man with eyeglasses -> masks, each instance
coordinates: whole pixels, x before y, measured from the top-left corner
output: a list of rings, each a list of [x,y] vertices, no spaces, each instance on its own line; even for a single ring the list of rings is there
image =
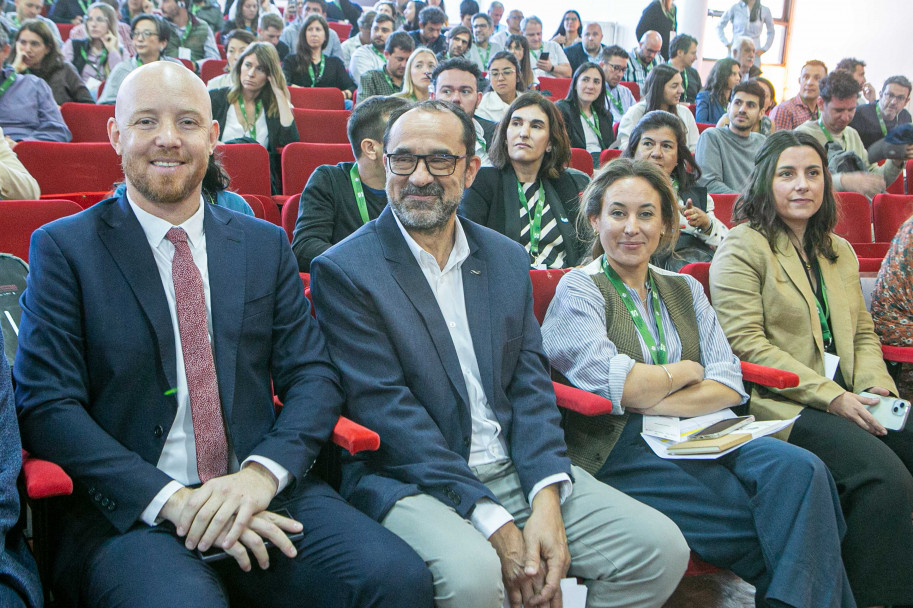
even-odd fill
[[[636,103],[632,91],[625,86],[620,84],[627,68],[629,57],[628,52],[616,44],[604,49],[599,63],[605,73],[606,99],[607,107],[612,114],[613,122],[619,123],[627,110]]]
[[[533,307],[528,252],[508,238],[456,215],[463,191],[471,185],[480,167],[470,117],[454,105],[431,99],[393,114],[384,137],[389,207],[377,218],[312,262],[311,274],[316,310],[348,309],[319,317],[332,358],[340,370],[350,417],[380,432],[383,448],[343,467],[343,490],[350,502],[409,543],[430,567],[434,583],[435,605],[441,608],[500,608],[506,592],[512,606],[560,606],[560,580],[566,575],[585,579],[588,606],[659,606],[674,588],[687,563],[688,549],[675,526],[659,513],[598,482],[585,471],[570,464]]]
[[[460,107],[472,120],[476,138],[475,155],[479,157],[482,166],[491,166],[488,149],[492,142],[496,128],[496,123],[477,116],[475,112],[482,98],[478,83],[482,76],[476,65],[466,59],[456,58],[441,62],[432,73],[431,79],[430,94],[432,99],[450,102]]]
[[[491,17],[485,13],[478,13],[472,17],[471,23],[472,25],[473,43],[466,54],[465,57],[476,65],[483,72],[488,71],[488,65],[492,56],[503,49],[503,46],[495,42],[491,38],[493,27]]]
[[[869,162],[876,162],[882,158],[913,158],[913,146],[908,145],[880,143],[898,125],[911,123],[911,114],[905,107],[911,96],[911,82],[904,75],[890,76],[884,83],[880,97],[877,101],[857,106],[855,115],[850,124],[858,133],[869,154]]]
[[[602,57],[603,52],[607,47],[602,43],[603,37],[603,32],[601,27],[598,23],[592,22],[586,25],[583,31],[582,39],[564,49],[568,60],[571,66],[572,72],[576,72],[577,68],[585,62],[599,63]]]
[[[655,67],[661,63],[659,54],[662,48],[663,41],[661,35],[653,30],[649,30],[640,37],[639,46],[632,51],[633,58],[628,63],[624,77],[624,81],[637,83],[642,90],[649,72]]]

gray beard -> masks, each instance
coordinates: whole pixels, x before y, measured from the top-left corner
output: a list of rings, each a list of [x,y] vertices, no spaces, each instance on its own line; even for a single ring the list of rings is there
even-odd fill
[[[390,206],[402,225],[407,229],[420,232],[433,233],[440,231],[455,213],[460,203],[459,199],[451,201],[443,198],[438,202],[427,208],[417,208],[404,202],[406,195],[443,195],[443,188],[434,183],[421,188],[413,186],[406,186],[400,193],[400,199],[395,199],[388,188],[387,194]]]

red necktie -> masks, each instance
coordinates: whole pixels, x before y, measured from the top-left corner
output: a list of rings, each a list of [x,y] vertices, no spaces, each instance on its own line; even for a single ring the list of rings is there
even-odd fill
[[[202,277],[193,259],[187,240],[187,233],[182,228],[171,228],[165,237],[174,244],[175,252],[172,262],[172,279],[174,285],[180,337],[190,401],[197,459],[197,471],[202,482],[227,473],[228,459],[227,441],[221,409],[213,356],[208,334],[206,308]]]

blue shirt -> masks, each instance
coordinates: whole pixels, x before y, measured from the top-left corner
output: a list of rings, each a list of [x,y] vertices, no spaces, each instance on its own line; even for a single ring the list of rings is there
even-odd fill
[[[63,119],[49,86],[42,78],[29,74],[19,74],[15,80],[0,99],[0,124],[5,134],[16,141],[29,140],[64,142],[70,142],[72,136]],[[13,71],[11,67],[0,72],[0,82],[5,81]]]

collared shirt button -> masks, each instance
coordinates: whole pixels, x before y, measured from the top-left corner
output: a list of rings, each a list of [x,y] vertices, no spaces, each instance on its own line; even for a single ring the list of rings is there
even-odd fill
[[[456,325],[456,323],[452,321],[449,323],[449,327],[454,328]]]

